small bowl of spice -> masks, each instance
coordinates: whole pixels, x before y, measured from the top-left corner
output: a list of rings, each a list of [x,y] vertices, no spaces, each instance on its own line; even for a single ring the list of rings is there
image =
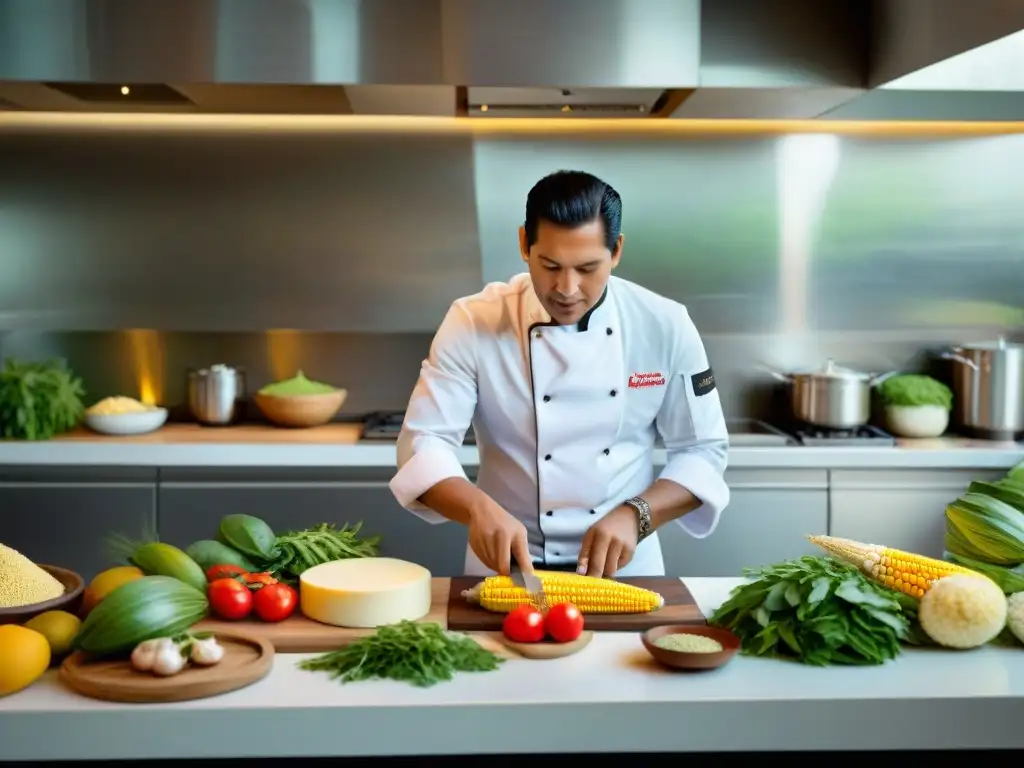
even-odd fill
[[[698,670],[714,669],[725,665],[740,649],[741,641],[735,634],[725,629],[707,626],[677,625],[655,627],[645,632],[642,636],[643,645],[655,660],[666,666],[679,669]]]

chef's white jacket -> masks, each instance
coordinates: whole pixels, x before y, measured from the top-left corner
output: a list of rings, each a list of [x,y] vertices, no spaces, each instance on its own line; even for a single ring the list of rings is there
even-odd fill
[[[455,452],[471,424],[475,431],[480,458],[477,486],[525,524],[535,567],[575,567],[584,534],[591,525],[628,498],[641,494],[655,481],[651,453],[660,435],[669,457],[660,476],[686,487],[703,505],[677,521],[695,539],[712,534],[731,494],[722,476],[727,465],[728,437],[719,396],[702,341],[684,306],[623,279],[611,277],[602,299],[576,326],[555,325],[535,295],[529,275],[523,273],[504,283],[489,283],[480,293],[456,300],[439,327],[411,397],[398,442],[398,471],[389,485],[400,504],[432,524],[446,520],[416,500],[444,478],[467,477]],[[634,558],[618,575],[664,575],[664,561],[656,532],[638,545]],[[470,550],[466,551],[466,574],[483,575],[491,573]]]

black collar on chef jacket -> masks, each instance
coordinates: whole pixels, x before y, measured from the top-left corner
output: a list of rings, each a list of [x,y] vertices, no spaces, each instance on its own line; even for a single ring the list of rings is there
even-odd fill
[[[600,298],[581,318],[576,325],[577,332],[585,332],[589,330],[591,320],[594,314],[604,302],[608,294],[608,287],[607,284]],[[551,320],[532,323],[528,329],[532,332],[535,328],[547,326],[555,326],[559,324],[553,319],[549,319]]]

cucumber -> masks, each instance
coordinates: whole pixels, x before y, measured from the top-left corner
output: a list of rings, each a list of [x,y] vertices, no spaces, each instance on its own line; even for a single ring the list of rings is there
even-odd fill
[[[252,559],[265,562],[273,560],[278,553],[276,544],[277,538],[270,526],[259,518],[243,514],[231,514],[222,518],[217,535],[218,541]]]
[[[203,540],[195,542],[185,551],[204,571],[208,571],[211,567],[219,565],[234,565],[244,569],[248,572],[255,572],[259,570],[252,562],[239,552],[221,542],[212,540]]]
[[[147,575],[168,576],[179,580],[201,591],[205,591],[207,584],[204,570],[193,559],[180,549],[169,544],[158,542],[151,542],[138,547],[133,553],[130,559],[131,564],[139,568]]]
[[[88,614],[73,642],[73,647],[77,650],[102,656],[128,652],[145,640],[179,635],[187,630],[206,615],[209,604],[204,593],[175,578],[164,576],[146,576],[118,586]]]

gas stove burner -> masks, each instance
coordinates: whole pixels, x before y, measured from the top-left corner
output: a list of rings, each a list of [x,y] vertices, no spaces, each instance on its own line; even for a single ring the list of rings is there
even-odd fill
[[[404,419],[405,413],[400,411],[381,411],[368,414],[363,421],[362,440],[381,440],[396,441],[400,433]],[[464,444],[475,445],[475,435],[471,427],[464,440]]]
[[[893,447],[897,444],[895,438],[877,427],[867,425],[849,429],[832,429],[809,426],[798,428],[794,433],[803,446],[855,446],[878,447]]]

